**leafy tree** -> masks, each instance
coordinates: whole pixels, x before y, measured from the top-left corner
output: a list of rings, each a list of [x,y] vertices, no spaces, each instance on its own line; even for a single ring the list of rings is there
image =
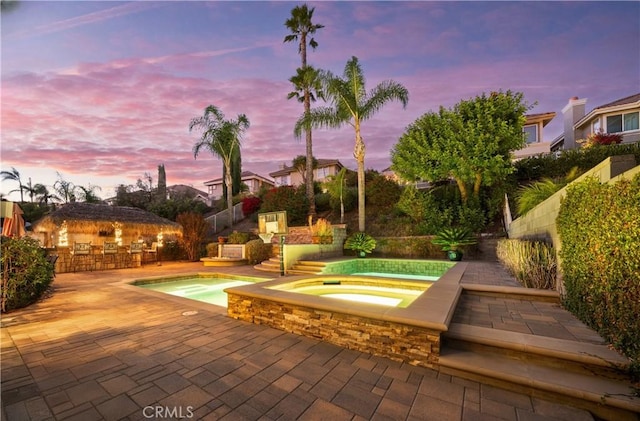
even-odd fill
[[[226,170],[224,177],[224,183],[227,189],[226,193],[227,207],[229,216],[230,226],[233,226],[233,209],[232,198],[233,184],[231,168],[235,154],[240,155],[240,146],[242,134],[248,129],[250,124],[248,118],[243,114],[239,114],[236,120],[225,120],[224,115],[215,105],[209,105],[205,110],[203,116],[192,119],[189,125],[190,132],[195,128],[200,129],[203,133],[193,149],[195,159],[202,148],[206,148],[213,154],[221,159]]]
[[[307,65],[307,43],[313,49],[317,48],[318,44],[312,36],[319,29],[325,26],[318,24],[314,24],[312,21],[315,8],[309,9],[306,4],[294,7],[291,11],[291,16],[285,21],[285,25],[291,33],[285,36],[284,42],[298,42],[298,51],[301,57],[301,67],[297,69],[296,75],[290,79],[297,91],[302,91],[301,97],[295,92],[288,94],[288,100],[297,96],[304,103],[304,114],[309,115],[311,107],[310,104],[315,98],[312,93],[314,90],[318,91],[319,74],[316,70]],[[312,127],[305,127],[306,151],[306,156],[307,160],[305,181],[306,191],[306,195],[309,205],[309,215],[315,215],[315,204],[313,184],[313,172],[312,161],[313,157],[312,144]]]
[[[193,212],[186,212],[178,215],[176,220],[183,228],[183,235],[180,240],[181,244],[186,251],[189,261],[198,261],[200,248],[205,239],[209,225],[204,218],[203,215]]]
[[[306,222],[306,212],[308,205],[305,192],[301,188],[297,188],[290,186],[283,186],[271,189],[265,194],[260,208],[260,212],[269,212],[287,210],[288,225],[302,224]]]
[[[408,91],[403,85],[390,80],[382,82],[368,92],[366,91],[364,74],[357,58],[354,56],[346,63],[342,77],[338,77],[329,72],[323,73],[323,93],[333,106],[315,108],[304,115],[297,121],[294,131],[295,137],[300,137],[302,130],[314,127],[338,128],[346,124],[354,128],[355,138],[354,156],[357,162],[358,182],[358,208],[359,230],[365,231],[365,144],[361,132],[361,123],[370,118],[387,103],[393,100],[399,100],[405,108],[408,101]]]
[[[18,182],[19,188],[13,190],[8,193],[11,193],[16,191],[20,191],[20,201],[24,203],[24,198],[23,193],[24,187],[21,181],[20,174],[18,170],[13,166],[10,171],[1,171],[0,174],[2,176],[2,180],[5,181],[9,180]]]
[[[451,110],[441,107],[438,113],[429,112],[411,124],[392,150],[391,157],[394,171],[407,180],[422,179],[433,182],[449,178],[454,179],[460,191],[463,203],[467,203],[471,192],[475,198],[479,199],[481,185],[491,186],[505,180],[508,174],[512,173],[511,153],[523,147],[525,143],[522,128],[525,121],[524,114],[529,107],[523,100],[523,94],[509,92],[496,92],[460,102]]]

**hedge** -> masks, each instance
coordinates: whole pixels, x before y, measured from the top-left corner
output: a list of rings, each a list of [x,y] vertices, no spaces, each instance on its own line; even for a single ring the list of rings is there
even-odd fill
[[[635,370],[640,366],[640,324],[637,317],[640,312],[640,173],[631,180],[624,180],[614,184],[601,184],[592,177],[567,188],[567,194],[562,203],[557,220],[557,226],[562,245],[560,254],[562,270],[566,293],[564,299],[566,307],[581,320],[596,330],[613,345],[629,357]]]
[[[2,299],[1,308],[2,312],[24,307],[37,301],[45,292],[53,280],[54,274],[54,267],[47,259],[38,241],[29,237],[14,239],[3,236],[1,240]]]

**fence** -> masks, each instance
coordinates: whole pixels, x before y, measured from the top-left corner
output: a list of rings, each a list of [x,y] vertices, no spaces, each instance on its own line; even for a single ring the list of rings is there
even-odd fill
[[[228,212],[226,209],[204,219],[213,227],[213,232],[216,233],[223,230],[231,225],[229,222]],[[234,224],[241,220],[245,217],[242,211],[242,203],[238,203],[232,207],[233,219]]]

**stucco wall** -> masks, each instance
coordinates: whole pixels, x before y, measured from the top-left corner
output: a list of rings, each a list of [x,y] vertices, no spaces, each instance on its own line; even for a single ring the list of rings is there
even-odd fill
[[[562,199],[566,193],[566,187],[565,187],[549,198],[537,206],[525,215],[514,220],[508,227],[508,234],[509,238],[520,239],[543,239],[552,241],[555,248],[559,251],[560,245],[555,222],[560,208]],[[639,171],[640,167],[634,168],[636,164],[635,159],[633,155],[622,155],[609,157],[570,184],[577,183],[583,180],[587,177],[594,176],[598,178],[602,183],[613,181],[621,176],[629,178]]]

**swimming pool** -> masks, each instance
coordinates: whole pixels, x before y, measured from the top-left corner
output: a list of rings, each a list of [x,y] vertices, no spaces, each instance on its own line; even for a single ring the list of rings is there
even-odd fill
[[[223,307],[227,307],[227,295],[223,289],[256,283],[267,279],[245,277],[239,278],[231,275],[213,274],[199,274],[197,275],[147,279],[135,281],[133,285],[150,290],[207,303]]]

